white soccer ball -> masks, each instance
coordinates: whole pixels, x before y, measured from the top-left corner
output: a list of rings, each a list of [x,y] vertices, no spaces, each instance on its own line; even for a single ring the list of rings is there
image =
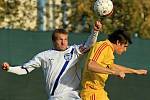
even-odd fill
[[[113,8],[113,2],[110,0],[96,0],[94,4],[94,11],[97,15],[102,16],[107,16],[108,15],[112,12]]]

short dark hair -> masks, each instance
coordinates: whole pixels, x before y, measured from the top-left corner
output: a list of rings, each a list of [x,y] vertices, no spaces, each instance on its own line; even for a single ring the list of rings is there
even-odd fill
[[[122,29],[118,29],[116,30],[111,34],[108,36],[108,40],[113,43],[116,44],[117,43],[117,39],[120,43],[124,44],[128,44],[126,43],[132,44],[131,38],[129,33],[126,31]]]
[[[55,41],[57,37],[56,34],[67,34],[65,35],[69,34],[63,29],[55,29],[52,34],[52,41]]]

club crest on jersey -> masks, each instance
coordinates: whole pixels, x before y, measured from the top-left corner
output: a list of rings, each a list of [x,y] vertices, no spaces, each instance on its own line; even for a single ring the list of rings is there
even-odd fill
[[[72,56],[71,53],[67,53],[64,55],[64,59],[67,61],[71,60]]]

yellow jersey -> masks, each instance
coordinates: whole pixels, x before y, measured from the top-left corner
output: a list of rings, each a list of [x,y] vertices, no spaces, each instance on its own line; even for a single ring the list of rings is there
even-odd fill
[[[101,66],[98,67],[106,67],[106,68],[110,65],[114,63],[114,49],[110,41],[109,40],[105,40],[105,41],[96,42],[96,44],[91,48],[89,54],[88,52],[88,57],[87,57],[83,72],[82,79],[82,85],[83,89],[89,89],[87,88],[94,89],[99,89],[104,88],[106,80],[107,80],[108,76],[108,74],[106,74],[96,73],[88,70],[87,68],[87,64],[88,60],[92,60],[96,62]]]

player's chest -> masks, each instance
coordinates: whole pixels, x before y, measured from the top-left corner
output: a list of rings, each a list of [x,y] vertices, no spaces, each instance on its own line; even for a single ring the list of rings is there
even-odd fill
[[[73,62],[78,59],[77,53],[76,55],[75,52],[72,52],[72,54],[69,50],[68,52],[55,52],[48,57],[50,58],[48,58],[50,63],[53,65],[64,64],[62,63],[69,62]]]

